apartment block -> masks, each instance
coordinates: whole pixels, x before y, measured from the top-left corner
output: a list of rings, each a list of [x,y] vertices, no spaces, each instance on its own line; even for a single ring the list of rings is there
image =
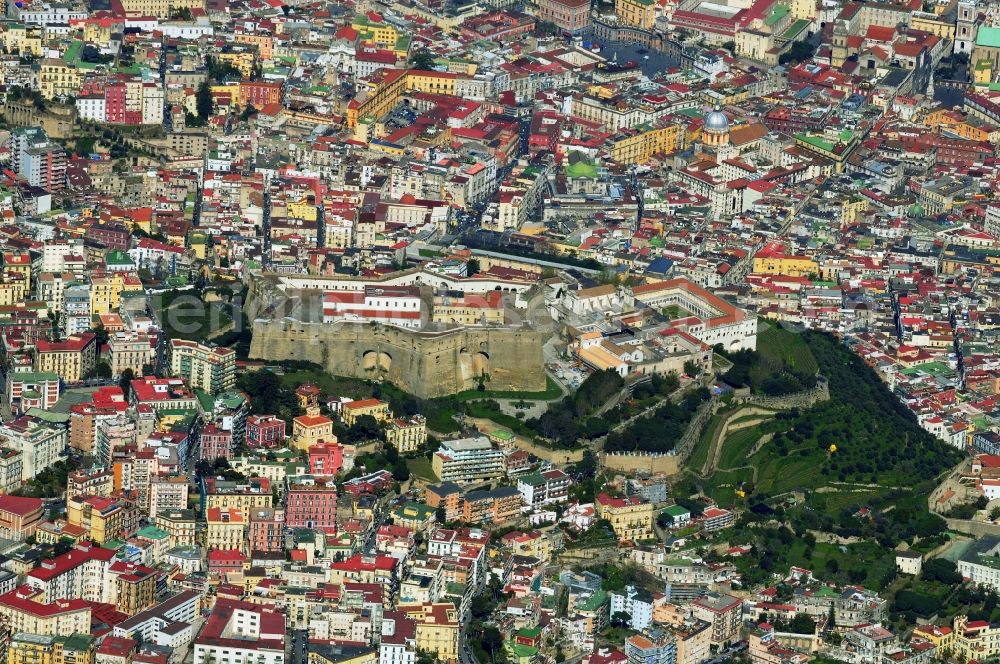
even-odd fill
[[[441,446],[432,459],[432,467],[437,477],[443,482],[465,483],[492,480],[503,476],[505,472],[505,464],[503,452],[495,448],[487,438],[481,437],[461,439],[442,442]]]
[[[6,495],[0,495],[0,537],[16,541],[21,541],[34,535],[35,531],[42,519],[43,501],[37,498]]]
[[[299,476],[287,479],[286,496],[286,525],[290,528],[315,528],[332,532],[336,532],[337,492],[336,483],[333,477],[311,476]]]
[[[633,496],[625,498],[614,497],[602,492],[598,497],[596,503],[599,517],[609,521],[620,540],[629,540],[635,542],[653,537],[653,520],[654,510],[652,504],[644,501],[637,496]]]
[[[68,431],[65,425],[26,415],[0,425],[0,446],[21,453],[21,480],[25,481],[36,476],[40,472],[60,460],[68,442]]]
[[[386,438],[387,442],[397,448],[400,453],[407,453],[416,451],[419,447],[426,443],[427,435],[426,418],[420,414],[407,418],[394,418],[389,421],[386,428]]]
[[[7,649],[7,663],[12,664],[94,664],[96,639],[87,630],[67,636],[46,636],[25,632],[18,632],[13,635]]]
[[[151,367],[155,361],[155,339],[143,334],[123,332],[118,332],[108,337],[108,361],[111,367],[113,377],[121,376],[125,370],[131,370],[134,375],[143,375],[147,367]]]
[[[286,435],[286,423],[282,420],[273,415],[252,415],[247,418],[246,433],[246,444],[252,448],[273,448],[282,446]]]
[[[363,399],[349,402],[343,405],[342,412],[342,419],[345,425],[349,427],[354,426],[359,417],[367,415],[372,417],[379,422],[388,422],[392,416],[388,403],[378,399]]]
[[[531,473],[518,478],[517,487],[523,498],[526,505],[534,507],[546,504],[563,502],[567,500],[571,478],[564,472],[558,469],[552,469],[544,471]]]
[[[212,394],[217,394],[230,389],[235,385],[236,373],[236,352],[224,347],[209,346],[195,342],[178,339],[171,339],[168,346],[171,375],[185,378],[193,389],[200,389]]]
[[[41,372],[55,373],[67,382],[78,382],[89,374],[96,365],[96,334],[86,333],[72,335],[61,341],[52,341],[41,339],[36,343],[35,364],[35,370]]]
[[[220,598],[195,641],[194,654],[194,664],[226,661],[230,664],[283,664],[285,657],[285,618],[273,606]]]
[[[692,602],[692,609],[695,618],[709,622],[712,631],[711,642],[715,646],[726,645],[738,639],[743,619],[743,600],[726,594],[714,593],[709,593]]]
[[[246,535],[246,521],[243,512],[237,508],[224,508],[212,507],[207,510],[206,521],[206,536],[205,545],[207,549],[236,550],[245,552],[247,548]]]

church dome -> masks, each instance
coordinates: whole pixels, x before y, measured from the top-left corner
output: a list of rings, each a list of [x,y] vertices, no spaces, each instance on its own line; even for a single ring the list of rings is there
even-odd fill
[[[705,117],[704,130],[714,133],[724,133],[729,131],[729,119],[721,110],[717,105],[714,110]]]

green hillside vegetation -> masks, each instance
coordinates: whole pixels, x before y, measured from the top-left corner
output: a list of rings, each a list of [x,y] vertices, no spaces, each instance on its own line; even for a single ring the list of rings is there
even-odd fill
[[[687,460],[686,465],[688,468],[697,470],[703,468],[707,462],[712,439],[716,432],[722,425],[722,415],[728,411],[720,410],[711,418],[710,418],[702,431],[699,439],[694,446],[690,455]]]
[[[656,409],[650,416],[635,419],[622,429],[609,435],[604,446],[605,451],[612,452],[623,451],[668,452],[674,449],[687,428],[697,409],[711,397],[709,391],[702,387],[689,391],[679,403],[669,402]]]
[[[766,363],[779,364],[791,370],[804,374],[815,374],[818,370],[818,364],[809,346],[802,335],[778,326],[771,326],[759,333],[757,351]]]
[[[571,448],[578,446],[581,440],[592,440],[608,434],[612,427],[651,407],[676,391],[681,383],[676,375],[653,376],[648,383],[635,387],[630,398],[624,398],[613,407],[608,407],[609,402],[619,397],[625,381],[613,370],[591,373],[575,393],[554,404],[541,416],[524,422],[524,426],[544,440],[551,440],[556,447]],[[633,432],[633,425],[610,436],[616,440],[614,449],[645,449],[650,451],[674,449],[676,429],[665,432],[644,430],[654,439],[646,441],[643,434]],[[687,415],[671,411],[663,414],[663,422],[686,422]],[[634,424],[640,427],[642,418],[638,418]],[[502,422],[487,414],[492,420]],[[636,438],[644,438],[637,443]]]
[[[932,481],[942,472],[958,463],[962,457],[961,452],[943,443],[922,429],[913,415],[861,359],[827,334],[810,331],[802,336],[816,358],[821,373],[828,379],[831,398],[803,412],[788,414],[789,430],[775,435],[773,449],[779,455],[805,449],[818,463],[822,480],[877,483],[882,486],[911,487],[928,480]],[[827,450],[831,444],[837,445],[837,452],[828,455]]]
[[[738,502],[737,491],[742,490],[747,486],[753,484],[753,468],[744,467],[737,469],[720,469],[713,473],[704,487],[705,493],[711,496],[719,505],[732,506]]]
[[[624,379],[611,369],[600,372],[595,372],[586,378],[575,393],[566,397],[560,402],[554,405],[538,418],[529,421],[528,425],[540,435],[557,441],[570,448],[583,434],[586,420],[605,403],[619,392],[624,385]]]
[[[773,419],[727,436],[720,458],[720,470],[707,480],[689,479],[678,488],[679,493],[702,491],[724,506],[741,505],[748,508],[731,537],[731,543],[754,543],[755,553],[737,564],[752,578],[765,579],[771,570],[781,570],[792,564],[816,570],[843,581],[882,587],[895,576],[891,550],[900,542],[934,544],[946,529],[944,521],[927,510],[926,497],[940,475],[960,461],[962,454],[922,430],[911,412],[893,395],[863,361],[827,333],[808,332],[798,336],[815,359],[819,372],[828,379],[831,399],[804,410],[778,413]],[[811,531],[834,533],[841,536],[866,538],[863,543],[839,547],[802,539]],[[747,459],[746,455],[762,434],[774,431],[774,438]],[[761,524],[775,519],[786,524],[779,528],[745,527],[754,522]],[[790,546],[782,543],[789,535],[795,540]],[[862,507],[868,508],[868,516],[857,514]],[[742,488],[745,499],[735,493]]]
[[[455,433],[461,429],[454,417],[460,411],[473,416],[486,416],[501,412],[493,398],[533,400],[551,400],[559,397],[561,391],[552,379],[548,378],[546,391],[540,392],[509,392],[486,390],[470,390],[446,397],[425,399],[406,393],[387,381],[378,382],[357,378],[332,375],[313,363],[288,361],[281,375],[267,371],[246,373],[255,388],[258,377],[253,374],[264,376],[263,383],[273,387],[251,402],[262,412],[276,413],[288,420],[300,411],[293,393],[298,386],[308,383],[317,385],[325,396],[348,396],[354,398],[380,398],[389,402],[394,414],[400,416],[425,415],[429,430],[442,434]],[[515,424],[524,427],[523,422],[515,419]],[[269,378],[263,374],[271,374],[277,378]],[[252,397],[260,390],[250,392]]]
[[[774,438],[746,461],[758,469],[757,492],[766,496],[794,490],[810,490],[839,483],[872,484],[886,489],[901,488],[907,490],[936,476],[959,461],[960,452],[942,443],[921,428],[912,414],[884,385],[867,365],[830,335],[809,331],[801,336],[815,356],[821,374],[828,378],[831,398],[803,411],[778,412],[772,421],[732,433],[726,440],[721,457],[721,468],[730,468],[747,454],[763,433],[774,432]]]
[[[430,432],[442,434],[458,433],[461,429],[456,414],[489,419],[529,439],[567,449],[578,447],[581,441],[606,435],[611,427],[669,396],[680,386],[676,375],[656,376],[647,384],[637,387],[630,398],[603,412],[608,403],[618,397],[624,386],[624,380],[614,371],[595,372],[587,377],[576,392],[557,401],[563,390],[549,377],[546,390],[538,392],[508,392],[485,389],[469,390],[445,397],[425,399],[406,393],[391,383],[332,375],[311,362],[285,361],[276,372],[268,369],[242,374],[239,379],[239,388],[250,394],[253,413],[273,413],[289,422],[300,410],[294,392],[298,386],[308,383],[317,385],[324,396],[349,396],[353,398],[379,398],[388,402],[396,416],[425,415]],[[503,411],[497,399],[551,402],[549,410],[538,418],[524,419],[520,412],[516,417]]]
[[[151,299],[151,306],[156,310],[157,318],[163,325],[168,338],[190,340],[202,342],[211,338],[229,327],[233,321],[234,308],[230,303],[222,301],[205,302],[199,290],[182,291],[178,290],[169,290],[154,295]]]
[[[759,425],[732,432],[727,438],[719,460],[719,468],[724,469],[730,469],[746,465],[748,461],[748,455],[761,437],[765,434],[763,426]]]
[[[733,353],[720,353],[734,365],[722,376],[726,382],[735,387],[750,387],[753,392],[771,396],[784,395],[812,387],[816,385],[817,362],[803,336],[776,326],[771,326],[759,332],[756,351],[743,350]]]

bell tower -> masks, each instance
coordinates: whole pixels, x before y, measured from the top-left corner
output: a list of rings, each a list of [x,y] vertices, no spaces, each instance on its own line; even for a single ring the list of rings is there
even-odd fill
[[[838,18],[835,22],[831,39],[831,66],[837,68],[842,67],[848,56],[848,41],[849,31],[847,21]]]
[[[956,31],[954,43],[954,49],[955,53],[971,54],[976,42],[978,27],[978,11],[977,0],[959,0],[956,24]]]

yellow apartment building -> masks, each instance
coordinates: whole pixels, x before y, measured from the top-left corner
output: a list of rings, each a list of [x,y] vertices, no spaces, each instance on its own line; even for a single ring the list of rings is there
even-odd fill
[[[256,508],[268,508],[272,507],[273,498],[270,481],[265,478],[251,478],[237,482],[207,478],[204,480],[203,503],[204,515],[211,508],[239,510],[243,514],[249,514]]]
[[[797,277],[808,276],[819,273],[819,264],[814,260],[806,256],[802,256],[785,254],[774,248],[766,247],[755,255],[753,265],[753,272],[758,273]]]
[[[7,52],[19,55],[31,55],[37,57],[42,56],[42,30],[36,26],[28,27],[19,23],[12,23],[7,25],[6,31],[2,33],[2,39]]]
[[[369,118],[376,119],[384,115],[398,103],[406,86],[406,71],[400,69],[378,70],[367,79],[358,80],[359,91],[357,96],[349,102],[347,109],[347,127],[353,130],[362,118]]]
[[[74,382],[79,381],[96,366],[96,335],[92,333],[77,334],[60,341],[50,341],[41,339],[36,342],[35,361],[35,371],[56,373],[67,382]]]
[[[0,617],[13,633],[24,632],[44,636],[67,636],[77,633],[87,633],[91,630],[92,608],[82,600],[78,599],[66,601],[63,606],[37,601],[37,597],[32,596],[34,591],[24,592],[18,590],[18,595],[24,595],[13,602],[0,604]]]
[[[408,616],[416,621],[415,645],[418,650],[434,654],[439,661],[458,661],[458,653],[460,626],[457,609],[451,603],[425,603],[418,605],[400,607]]]
[[[23,302],[28,291],[28,284],[26,279],[19,273],[14,273],[2,272],[0,275],[0,306],[11,306]]]
[[[358,418],[365,415],[371,416],[376,420],[380,422],[387,422],[392,416],[388,403],[378,399],[365,399],[349,402],[343,405],[342,410],[342,419],[345,425],[349,427],[354,426]]]
[[[240,509],[228,508],[213,508],[208,508],[206,519],[207,525],[205,546],[209,550],[213,549],[238,550],[245,552],[247,547],[246,532],[246,524],[243,513]]]
[[[204,0],[121,0],[124,13],[145,16],[155,16],[159,18],[169,18],[172,12],[184,9],[205,9]]]
[[[125,509],[117,502],[110,498],[91,496],[72,496],[67,501],[67,523],[85,529],[88,533],[88,538],[95,543],[102,544],[118,537],[122,532],[127,514]]]
[[[601,493],[596,500],[599,518],[605,519],[611,523],[613,529],[620,540],[629,540],[635,542],[653,537],[653,519],[654,513],[653,504],[641,500],[637,495],[626,498],[612,497],[605,493]]]
[[[47,58],[41,62],[38,78],[38,85],[40,93],[47,99],[52,99],[58,96],[74,96],[79,92],[82,81],[82,72],[74,65],[68,64],[61,59]]]
[[[426,419],[421,415],[416,415],[410,418],[395,418],[389,421],[386,431],[387,442],[395,447],[401,453],[414,452],[427,441],[427,434]]]
[[[7,660],[8,664],[95,664],[95,638],[89,634],[89,629],[84,632],[76,633],[71,636],[45,636],[24,632],[14,634],[8,647]]]
[[[29,284],[30,282],[32,273],[31,268],[31,260],[30,255],[26,252],[20,252],[14,251],[12,252],[6,252],[2,254],[2,264],[3,272],[9,274],[20,274]]]
[[[316,203],[307,198],[304,198],[298,201],[286,201],[287,215],[292,218],[301,219],[313,222],[317,220],[318,213]]]
[[[434,302],[431,316],[433,321],[448,324],[473,325],[502,325],[505,319],[501,292],[494,291],[483,295],[468,293],[439,295],[434,297]]]
[[[221,62],[227,63],[236,69],[239,70],[243,77],[248,78],[252,75],[253,70],[256,63],[257,55],[256,51],[249,47],[242,46],[235,48],[223,51],[216,54],[216,58]]]
[[[292,435],[292,448],[306,451],[313,445],[323,442],[336,442],[336,438],[333,432],[333,420],[321,415],[304,415],[293,418]]]
[[[273,39],[270,35],[249,33],[238,33],[234,35],[234,43],[247,45],[257,48],[260,59],[264,61],[270,61],[273,57]]]
[[[682,148],[684,144],[685,131],[681,124],[660,128],[639,127],[635,131],[612,139],[611,148],[611,158],[617,162],[624,164],[634,164],[647,163],[655,154],[669,154]]]
[[[955,20],[949,21],[943,20],[940,16],[931,13],[916,11],[911,13],[910,18],[910,27],[916,30],[924,31],[935,35],[943,39],[954,41],[956,25]]]
[[[117,596],[116,603],[118,610],[129,615],[134,615],[148,608],[156,603],[156,593],[157,571],[141,565],[133,565],[117,575],[115,581]]]
[[[417,70],[409,70],[406,77],[406,88],[410,90],[415,90],[427,93],[453,95],[455,94],[457,75],[449,72],[444,72]]]
[[[656,4],[655,0],[615,0],[615,15],[622,24],[632,27],[649,30],[654,26],[656,17],[655,12],[656,8]]]

